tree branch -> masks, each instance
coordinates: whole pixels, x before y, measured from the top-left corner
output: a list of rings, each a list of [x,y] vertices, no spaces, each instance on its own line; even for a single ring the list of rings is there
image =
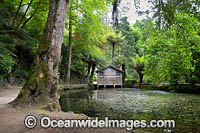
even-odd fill
[[[23,29],[28,22],[33,18],[36,13],[37,10],[41,2],[41,0],[38,2],[38,4],[32,15],[27,19],[26,20],[23,24],[21,28]]]
[[[16,27],[17,28],[20,26],[23,21],[23,20],[25,17],[30,7],[30,6],[34,0],[31,0],[27,8],[26,9],[26,10],[22,18],[19,23]]]
[[[23,0],[21,0],[19,4],[19,6],[16,12],[15,16],[13,20],[12,25],[13,26],[18,15],[19,11],[22,6],[22,4]]]

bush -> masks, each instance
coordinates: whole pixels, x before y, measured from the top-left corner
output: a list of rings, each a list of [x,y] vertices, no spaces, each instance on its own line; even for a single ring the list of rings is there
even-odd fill
[[[14,64],[16,63],[14,58],[12,56],[7,49],[0,48],[0,79],[6,78],[7,77],[11,74]]]
[[[128,84],[137,84],[137,80],[135,79],[125,79],[125,83]]]
[[[199,77],[193,76],[192,76],[190,80],[190,84],[195,85],[195,83],[197,83],[199,79],[197,78]]]
[[[94,75],[92,79],[92,82],[97,82],[97,75]]]

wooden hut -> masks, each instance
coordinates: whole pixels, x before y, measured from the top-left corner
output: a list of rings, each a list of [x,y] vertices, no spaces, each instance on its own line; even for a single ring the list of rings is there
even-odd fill
[[[124,71],[120,68],[118,68],[110,65],[106,67],[98,70],[96,71],[98,80],[97,81],[97,87],[102,86],[106,87],[107,86],[109,85],[110,87],[110,85],[114,87],[117,86],[121,86],[122,88],[123,82],[123,77]]]

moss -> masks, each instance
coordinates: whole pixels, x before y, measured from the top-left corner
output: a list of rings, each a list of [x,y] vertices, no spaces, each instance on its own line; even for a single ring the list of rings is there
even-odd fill
[[[59,103],[55,102],[51,103],[49,103],[46,108],[48,110],[52,112],[56,111],[57,112],[61,111],[61,109],[59,105]]]
[[[21,94],[17,96],[19,97],[12,102],[11,103],[12,106],[15,107],[24,107],[29,104],[28,101],[25,96],[20,93]]]
[[[24,93],[24,89],[23,88],[20,90],[20,94],[23,95]]]

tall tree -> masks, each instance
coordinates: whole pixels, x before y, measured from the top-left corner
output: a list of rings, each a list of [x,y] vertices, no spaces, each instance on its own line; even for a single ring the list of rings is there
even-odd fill
[[[181,13],[176,14],[174,19],[175,21],[173,26],[167,30],[157,30],[156,28],[152,27],[150,30],[151,33],[149,38],[146,43],[145,54],[145,70],[144,74],[146,75],[148,79],[154,82],[160,83],[161,82],[166,82],[171,83],[176,85],[180,82],[184,82],[193,76],[195,79],[195,75],[192,75],[194,71],[197,61],[193,58],[194,53],[199,53],[199,45],[200,41],[198,32],[200,27],[199,21],[195,17],[190,14]],[[152,22],[150,25],[152,26]]]
[[[72,19],[71,15],[72,9],[72,4],[70,8],[69,24],[69,40],[68,47],[69,51],[68,62],[67,75],[66,80],[69,84],[70,81],[70,79],[71,65],[72,51],[72,20],[70,19]]]
[[[160,29],[164,29],[168,28],[174,24],[175,15],[178,13],[189,13],[194,14],[196,18],[199,17],[198,15],[200,4],[198,0],[164,0],[153,0],[152,2],[154,6],[153,11],[151,12],[155,12],[153,18],[157,25],[157,28]]]
[[[49,11],[47,20],[43,34],[43,36],[40,42],[40,44],[37,55],[34,60],[30,73],[29,77],[16,99],[12,102],[12,105],[16,106],[39,105],[42,107],[47,107],[49,110],[54,111],[58,111],[61,109],[60,108],[57,96],[58,71],[58,67],[60,59],[61,47],[63,37],[65,26],[65,22],[67,7],[69,0],[51,0],[50,3]]]
[[[144,73],[143,75],[144,67],[144,56],[142,56],[140,57],[137,53],[135,57],[136,58],[131,59],[133,60],[133,67],[137,72],[139,76],[139,83],[143,83],[143,79]]]
[[[108,43],[112,45],[112,65],[114,65],[114,56],[115,46],[123,43],[124,41],[124,37],[121,37],[121,34],[112,34],[114,35],[109,35],[107,39]]]
[[[119,6],[120,2],[121,4],[121,0],[115,0],[113,1],[113,5],[112,18],[113,24],[113,28],[116,28],[118,24],[118,23],[119,19],[118,21],[119,17],[119,8],[118,10]]]

